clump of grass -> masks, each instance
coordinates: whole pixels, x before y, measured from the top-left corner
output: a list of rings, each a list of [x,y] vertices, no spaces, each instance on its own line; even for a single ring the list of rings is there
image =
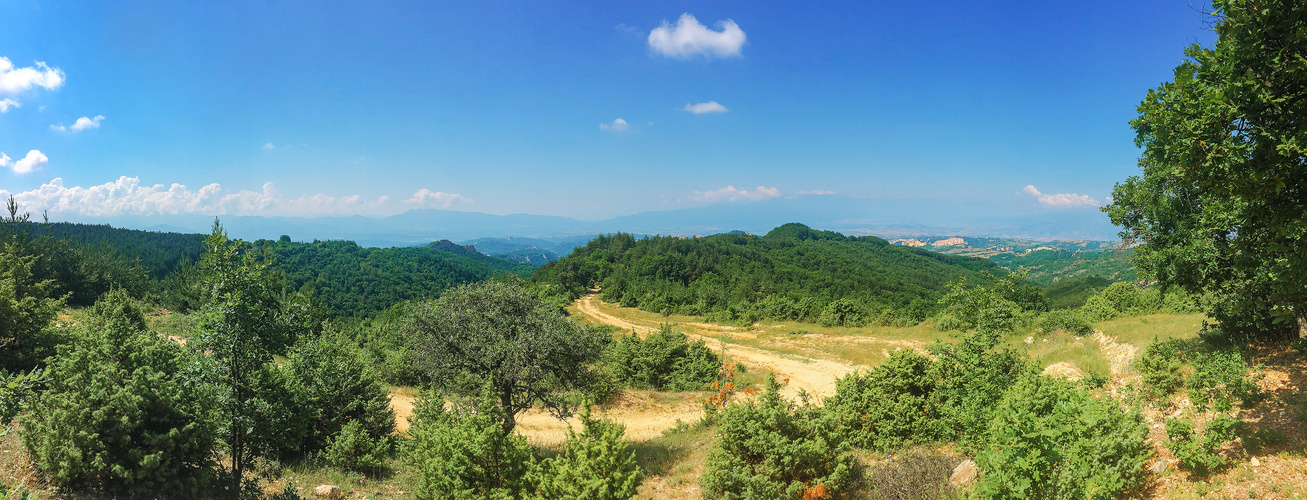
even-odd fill
[[[1089,337],[1076,337],[1063,332],[1059,332],[1042,338],[1034,336],[1032,344],[1026,345],[1022,340],[1020,345],[1026,346],[1028,355],[1042,366],[1046,366],[1061,362],[1073,364],[1084,374],[1108,374],[1110,369],[1098,343]]]
[[[862,482],[868,498],[880,500],[931,500],[955,497],[957,492],[949,483],[949,478],[953,470],[963,459],[957,456],[938,451],[927,451],[911,449],[886,462],[871,466],[863,473]]]

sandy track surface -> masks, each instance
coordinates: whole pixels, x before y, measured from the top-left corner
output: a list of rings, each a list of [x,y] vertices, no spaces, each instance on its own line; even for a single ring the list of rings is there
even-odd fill
[[[782,354],[737,344],[716,337],[699,334],[704,330],[713,333],[731,332],[730,328],[716,325],[703,325],[712,327],[687,332],[687,336],[705,340],[710,347],[717,347],[730,358],[749,366],[766,368],[776,374],[779,378],[788,379],[788,383],[782,391],[783,395],[793,398],[801,388],[818,401],[835,393],[835,384],[837,379],[860,368],[843,362],[793,355]],[[642,336],[658,331],[655,327],[633,323],[603,312],[594,304],[598,300],[593,293],[579,298],[576,303],[580,312],[596,321],[633,331]],[[686,324],[680,326],[698,328],[698,324]]]

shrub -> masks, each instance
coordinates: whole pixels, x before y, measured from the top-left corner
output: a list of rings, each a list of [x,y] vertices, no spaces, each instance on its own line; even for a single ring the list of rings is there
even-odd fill
[[[1179,460],[1178,466],[1182,469],[1194,474],[1202,476],[1223,468],[1227,463],[1214,449],[1233,441],[1243,424],[1226,415],[1221,415],[1207,423],[1201,436],[1196,435],[1192,421],[1177,419],[1166,419],[1166,431],[1168,438],[1167,446]]]
[[[373,370],[363,363],[351,342],[341,334],[328,332],[318,337],[303,337],[292,349],[287,363],[289,377],[302,397],[300,406],[305,412],[309,423],[300,448],[302,453],[309,454],[320,451],[350,423],[355,423],[375,442],[383,441],[394,429],[394,414],[389,405],[389,395]]]
[[[999,404],[989,430],[988,445],[976,458],[978,466],[985,472],[975,489],[981,498],[1004,498],[1111,499],[1140,484],[1144,475],[1143,465],[1152,452],[1146,442],[1147,428],[1138,410],[1125,411],[1113,400],[1099,399],[1063,380],[1031,374],[1023,377]]]
[[[379,438],[374,436],[358,421],[350,421],[343,426],[338,434],[332,438],[322,452],[322,456],[328,465],[346,470],[375,473],[385,468],[387,459],[393,449],[393,439],[388,435]]]
[[[418,499],[473,498],[494,498],[503,499],[520,498],[527,490],[526,475],[532,465],[533,458],[531,450],[523,437],[510,433],[506,434],[502,425],[505,416],[495,400],[493,389],[488,384],[474,402],[461,402],[446,410],[444,398],[437,395],[427,395],[416,404],[409,433],[412,439],[404,445],[405,458],[417,470],[418,480],[415,494]]]
[[[939,417],[931,402],[936,385],[930,374],[935,364],[929,359],[909,349],[895,352],[881,365],[869,371],[850,374],[838,380],[835,394],[825,400],[825,407],[842,423],[850,429],[850,440],[858,446],[883,451],[891,450],[906,445],[938,439],[944,432],[939,426]]]
[[[634,334],[621,338],[613,344],[608,356],[608,364],[617,379],[634,388],[650,388],[660,390],[685,391],[704,391],[714,380],[721,364],[719,357],[701,340],[690,341],[684,333],[674,331],[665,323],[659,331],[642,340]]]
[[[208,479],[216,433],[212,393],[191,370],[197,362],[193,354],[167,339],[138,328],[140,313],[123,292],[117,291],[108,294],[94,310],[111,315],[96,321],[105,328],[90,331],[71,345],[61,346],[58,355],[50,359],[48,388],[32,411],[22,417],[22,440],[37,466],[59,486],[67,488],[93,487],[114,495],[137,496],[179,495],[194,494]]]
[[[1175,339],[1161,343],[1155,338],[1150,344],[1146,346],[1137,363],[1144,384],[1154,397],[1171,394],[1183,385],[1184,379],[1182,371],[1183,367],[1183,362],[1186,357],[1185,344],[1183,340]]]
[[[580,435],[569,429],[563,452],[559,456],[539,462],[530,474],[528,480],[534,487],[533,499],[578,499],[611,500],[634,498],[642,475],[636,464],[634,451],[624,439],[624,426],[614,422],[591,418],[588,409],[581,412],[580,417],[584,427]]]
[[[856,326],[860,325],[865,321],[864,314],[861,308],[851,300],[846,298],[840,298],[828,304],[821,314],[819,319],[819,323],[824,326]]]
[[[1263,395],[1260,389],[1249,375],[1249,368],[1237,350],[1230,349],[1208,353],[1201,353],[1194,359],[1194,372],[1186,381],[1190,398],[1198,409],[1205,411],[1209,404],[1218,412],[1230,411],[1236,403],[1246,408],[1258,402]]]
[[[898,456],[887,462],[873,467],[866,473],[866,480],[869,484],[870,498],[880,500],[932,500],[949,497],[953,492],[953,487],[948,483],[953,469],[962,461],[957,457],[943,453],[912,450]]]
[[[836,393],[826,400],[825,405],[849,431],[851,441],[860,446],[886,451],[905,445],[937,441],[958,441],[965,449],[981,445],[996,405],[1021,374],[1033,367],[1018,353],[1000,345],[998,335],[986,333],[961,334],[958,344],[939,342],[928,347],[936,360],[908,351],[896,352],[882,365],[864,373],[850,375],[838,381]]]
[[[1089,297],[1084,304],[1078,311],[1079,315],[1091,322],[1099,322],[1112,319],[1120,315],[1120,311],[1118,311],[1109,299],[1100,293]]]
[[[837,422],[828,412],[807,404],[796,406],[781,399],[775,378],[769,378],[764,392],[754,401],[727,406],[718,416],[720,439],[709,454],[700,480],[706,498],[739,499],[800,499],[828,498],[840,492],[848,481],[852,459]]]
[[[1092,325],[1082,317],[1074,311],[1064,310],[1053,310],[1043,314],[1039,321],[1038,326],[1046,332],[1051,333],[1057,331],[1064,331],[1077,336],[1087,336],[1093,333]]]

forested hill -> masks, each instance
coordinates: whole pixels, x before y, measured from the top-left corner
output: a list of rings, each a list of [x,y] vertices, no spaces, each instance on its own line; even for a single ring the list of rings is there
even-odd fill
[[[573,298],[596,286],[602,288],[602,299],[657,312],[709,316],[718,321],[752,321],[763,318],[817,320],[834,325],[869,321],[891,323],[916,322],[932,315],[947,283],[963,276],[972,284],[989,281],[980,271],[1007,273],[986,259],[952,256],[920,249],[891,245],[886,240],[872,236],[854,237],[792,223],[775,228],[766,235],[726,234],[695,238],[657,237],[638,239],[623,233],[598,237],[561,260],[544,265],[531,279]]]
[[[482,254],[473,250],[444,241],[420,247],[366,248],[349,241],[333,241],[302,243],[261,241],[256,243],[270,246],[276,259],[273,269],[284,273],[289,287],[294,291],[310,286],[325,306],[337,315],[369,315],[406,300],[424,297],[434,297],[447,288],[460,284],[480,281],[502,273],[511,273],[526,278],[536,267]]]
[[[284,276],[288,291],[311,290],[333,316],[369,315],[411,298],[434,297],[450,286],[483,280],[505,272],[527,277],[536,267],[482,254],[470,246],[456,245],[444,240],[420,247],[364,248],[350,241],[293,242],[286,235],[278,240],[260,240],[248,243],[273,259],[272,270]],[[60,291],[72,293],[75,305],[88,305],[107,288],[96,276],[134,275],[133,279],[117,278],[117,287],[125,287],[132,295],[147,297],[170,309],[186,310],[196,306],[199,275],[195,266],[203,252],[205,235],[155,232],[115,228],[110,226],[58,222],[46,224],[24,222],[9,229],[28,233],[41,277],[64,285]],[[62,276],[70,269],[90,277],[78,279]]]
[[[120,255],[139,262],[153,278],[160,279],[177,270],[182,263],[197,261],[203,250],[204,235],[169,232],[157,232],[116,228],[106,225],[55,222],[46,224],[29,223],[24,225],[34,237],[47,236],[77,246],[99,247],[112,249]]]

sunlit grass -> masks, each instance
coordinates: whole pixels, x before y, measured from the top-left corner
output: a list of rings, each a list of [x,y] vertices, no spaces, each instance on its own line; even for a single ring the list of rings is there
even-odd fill
[[[1122,317],[1100,323],[1095,327],[1110,336],[1116,337],[1118,342],[1132,344],[1141,349],[1153,341],[1154,337],[1164,341],[1173,338],[1191,338],[1196,337],[1207,317],[1202,314],[1155,314],[1151,315]]]

